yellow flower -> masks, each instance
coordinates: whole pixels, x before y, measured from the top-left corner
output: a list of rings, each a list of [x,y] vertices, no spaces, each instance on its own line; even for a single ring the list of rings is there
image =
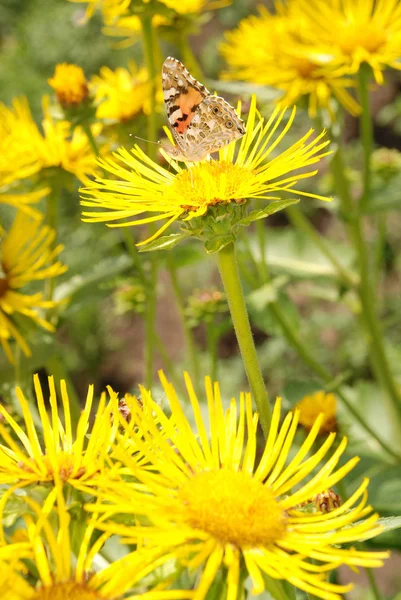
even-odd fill
[[[377,523],[378,517],[367,503],[367,480],[340,506],[326,513],[305,511],[300,505],[311,497],[333,487],[350,472],[360,459],[355,457],[338,466],[347,444],[345,437],[333,451],[334,433],[330,434],[318,450],[311,452],[320,428],[321,418],[317,419],[304,443],[289,456],[298,424],[299,412],[289,413],[280,427],[280,399],[275,404],[270,432],[260,460],[256,463],[258,414],[253,413],[250,394],[241,394],[239,403],[232,399],[228,410],[224,412],[219,386],[206,379],[206,392],[209,432],[190,379],[186,375],[186,384],[193,414],[189,422],[173,387],[161,373],[161,380],[171,413],[170,419],[145,389],[141,389],[143,407],[132,405],[131,421],[138,424],[138,434],[132,433],[134,442],[154,469],[138,469],[124,448],[115,446],[116,457],[131,471],[131,476],[96,491],[99,501],[86,507],[109,518],[108,522],[99,521],[99,529],[122,536],[124,542],[143,544],[160,551],[168,561],[172,557],[198,573],[194,600],[204,599],[219,570],[224,566],[228,600],[237,599],[240,589],[240,571],[245,568],[253,583],[253,594],[262,594],[265,588],[264,575],[289,582],[299,588],[326,600],[340,600],[340,595],[353,587],[329,583],[326,576],[328,571],[342,564],[353,566],[379,567],[387,552],[369,552],[339,546],[377,535],[381,530]],[[135,526],[121,524],[123,514],[134,515],[138,522]],[[195,431],[189,423],[196,423]]]
[[[42,507],[28,497],[27,503],[33,515],[24,515],[27,531],[33,552],[28,565],[31,572],[21,572],[21,563],[5,564],[1,574],[11,585],[5,588],[1,596],[2,600],[102,600],[139,599],[141,595],[126,595],[127,591],[154,568],[146,566],[155,553],[133,553],[114,562],[109,566],[99,570],[98,564],[104,562],[99,553],[110,534],[95,536],[95,523],[94,518],[80,524],[80,528],[74,527],[73,517],[68,510],[60,488],[55,488],[50,493]],[[157,599],[178,600],[191,597],[188,591],[169,591],[146,595],[147,600]],[[76,539],[81,531],[81,539]],[[9,549],[14,549],[15,543]]]
[[[346,89],[355,83],[349,78],[343,77],[339,69],[339,62],[330,44],[319,45],[312,40],[305,42],[302,35],[304,29],[302,13],[295,16],[286,13],[282,6],[278,14],[272,14],[261,6],[259,15],[246,18],[240,22],[238,29],[225,33],[226,40],[221,46],[221,51],[230,68],[223,76],[227,79],[242,80],[256,84],[274,87],[279,91],[279,98],[283,103],[292,104],[304,97],[308,98],[310,116],[315,117],[319,108],[328,109],[333,117],[331,102],[333,95],[352,114],[358,114],[360,107]]]
[[[44,169],[51,167],[61,168],[68,173],[72,174],[85,184],[96,172],[96,160],[86,135],[80,126],[73,129],[67,120],[55,121],[50,112],[48,97],[43,100],[44,117],[42,123],[43,134],[33,119],[26,99],[15,100],[11,110],[0,103],[0,131],[3,135],[0,144],[0,172],[2,183],[7,184],[17,180],[28,178]],[[92,131],[95,136],[99,134],[101,129],[100,123],[92,126]]]
[[[84,485],[86,490],[98,484],[104,476],[113,478],[113,467],[109,465],[108,454],[118,429],[117,396],[109,387],[110,400],[106,402],[106,393],[102,394],[96,412],[96,418],[90,426],[90,420],[94,394],[93,386],[89,387],[84,406],[79,418],[74,435],[67,387],[63,379],[60,384],[62,410],[59,406],[53,377],[49,377],[49,401],[51,412],[51,419],[48,414],[39,378],[36,374],[34,380],[37,407],[41,422],[41,433],[36,429],[28,402],[20,388],[15,389],[24,420],[24,427],[18,424],[9,412],[0,404],[0,412],[3,416],[5,423],[0,423],[0,436],[4,442],[0,449],[0,484],[11,486],[1,499],[0,506],[2,512],[9,498],[16,490],[30,485],[48,482],[59,488],[66,484],[78,489]]]
[[[118,19],[124,15],[129,15],[130,12],[139,6],[149,4],[149,0],[132,1],[130,0],[69,0],[73,2],[88,3],[86,17],[90,18],[97,9],[101,11],[103,20],[106,25],[113,25]],[[178,2],[175,0],[159,0],[159,4],[173,10],[179,14],[196,14],[220,8],[231,4],[231,0],[182,0]]]
[[[158,0],[164,5],[182,15],[187,14],[195,14],[224,7],[231,4],[231,0],[185,0],[177,2],[177,0]]]
[[[89,91],[86,79],[83,70],[79,65],[63,63],[61,64],[57,64],[53,77],[48,80],[49,84],[54,90],[60,103],[65,106],[78,105],[82,103],[88,96]]]
[[[97,118],[101,119],[114,120],[120,122],[127,121],[135,117],[138,113],[143,112],[148,115],[151,109],[150,104],[150,84],[146,68],[138,68],[132,60],[129,65],[129,69],[122,68],[118,68],[114,71],[105,66],[100,69],[100,75],[93,76],[90,83],[90,88],[94,95],[95,104],[98,105],[96,113]],[[162,103],[162,94],[158,101]]]
[[[333,49],[341,58],[344,68],[353,73],[358,71],[362,63],[368,63],[372,69],[376,80],[379,84],[383,84],[383,70],[389,67],[401,70],[401,3],[397,0],[328,0],[324,2],[317,0],[298,0],[293,3],[295,11],[294,18],[301,15],[304,20],[304,36],[309,40],[310,44],[317,47],[324,45]]]
[[[46,280],[58,276],[68,269],[60,262],[56,260],[63,247],[60,245],[53,247],[55,232],[47,226],[42,226],[38,219],[33,219],[21,211],[17,215],[10,230],[0,243],[0,259],[1,263],[0,282],[0,341],[9,360],[13,363],[13,354],[10,343],[12,337],[27,357],[31,352],[22,332],[19,317],[24,316],[50,331],[54,330],[53,326],[41,316],[41,310],[54,307],[55,303],[44,299],[42,292],[28,294],[22,289],[31,282]]]
[[[337,403],[335,395],[332,393],[326,393],[322,390],[320,390],[311,395],[306,395],[298,402],[296,406],[300,412],[299,423],[308,430],[312,428],[317,418],[321,415],[321,420],[320,433],[336,431],[337,424],[336,421]]]
[[[324,132],[314,138],[310,129],[303,137],[276,156],[272,157],[273,152],[289,130],[295,116],[295,107],[291,112],[288,121],[279,134],[277,130],[287,110],[277,107],[266,124],[256,109],[256,103],[253,97],[248,118],[246,133],[238,143],[238,153],[234,156],[237,144],[233,143],[220,150],[218,160],[204,161],[194,164],[186,162],[184,170],[161,149],[162,155],[170,164],[175,173],[153,161],[136,145],[130,153],[123,147],[113,154],[114,158],[99,160],[100,166],[107,172],[113,175],[113,179],[99,178],[83,190],[82,206],[107,209],[101,212],[83,211],[83,221],[89,222],[130,220],[108,226],[115,227],[136,225],[168,219],[155,234],[140,244],[146,244],[159,236],[169,225],[178,220],[191,227],[191,220],[206,215],[211,208],[221,206],[225,212],[229,205],[237,206],[243,214],[247,199],[275,200],[280,192],[323,199],[327,199],[295,188],[298,180],[313,176],[317,171],[306,171],[294,174],[290,173],[317,163],[328,152],[322,152],[329,142],[321,142]]]
[[[38,171],[38,167],[35,157],[35,153],[30,141],[36,137],[38,133],[37,127],[33,119],[26,99],[14,99],[12,109],[0,103],[0,180],[3,186],[14,182],[20,179],[24,179],[33,175]]]

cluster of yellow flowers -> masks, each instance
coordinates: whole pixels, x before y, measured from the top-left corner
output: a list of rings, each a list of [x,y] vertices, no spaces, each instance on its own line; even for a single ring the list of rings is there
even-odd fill
[[[324,2],[317,0],[277,0],[274,14],[262,6],[257,16],[251,16],[241,21],[237,29],[226,34],[226,39],[220,49],[230,68],[224,77],[275,87],[282,92],[283,102],[291,104],[306,96],[311,116],[315,116],[320,108],[326,108],[334,112],[331,100],[333,96],[352,114],[357,114],[361,109],[347,89],[356,86],[353,77],[364,63],[371,66],[376,81],[383,84],[383,70],[388,67],[400,69],[401,39],[401,6],[397,0],[328,0]]]
[[[243,394],[224,411],[219,385],[205,379],[208,426],[188,375],[186,384],[192,415],[187,417],[171,383],[160,373],[161,383],[169,405],[169,416],[143,387],[139,399],[128,395],[121,401],[110,387],[101,397],[93,426],[89,422],[95,393],[91,385],[74,433],[66,383],[61,381],[61,412],[53,378],[48,378],[50,417],[38,377],[33,378],[43,435],[37,431],[28,402],[20,389],[16,390],[24,420],[23,426],[1,405],[0,483],[8,487],[0,503],[0,515],[7,514],[8,504],[18,492],[19,508],[26,525],[15,531],[10,542],[0,535],[1,598],[13,600],[56,598],[60,600],[113,599],[125,598],[147,576],[174,561],[175,566],[164,582],[161,574],[148,578],[154,587],[143,596],[147,598],[204,600],[221,567],[226,571],[227,599],[238,598],[242,562],[251,580],[254,593],[261,594],[269,582],[283,579],[320,598],[336,600],[351,587],[329,583],[326,572],[341,563],[371,567],[380,566],[387,553],[340,549],[339,545],[374,536],[382,530],[367,501],[367,479],[342,505],[338,500],[329,507],[330,489],[356,466],[359,459],[355,457],[338,466],[347,444],[345,437],[333,450],[336,433],[331,433],[317,451],[312,449],[323,424],[323,414],[315,420],[299,451],[287,461],[300,418],[299,411],[288,413],[280,427],[281,401],[276,401],[270,431],[260,459],[256,461],[258,414],[253,412],[250,394]],[[95,557],[111,535],[118,534],[124,544],[135,544],[138,549],[93,572]],[[189,589],[170,589],[170,580],[181,570],[188,570]],[[32,585],[24,577],[24,559],[28,557],[38,573],[38,584]],[[38,485],[42,483],[41,496],[33,494]]]

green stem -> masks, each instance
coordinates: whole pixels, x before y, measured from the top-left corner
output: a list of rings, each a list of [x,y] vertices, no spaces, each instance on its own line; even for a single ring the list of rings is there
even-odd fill
[[[156,41],[154,33],[154,28],[152,24],[152,14],[149,12],[142,15],[141,20],[142,28],[143,50],[148,73],[150,88],[150,113],[147,118],[148,128],[148,154],[150,158],[155,158],[157,146],[153,143],[157,141],[156,101],[157,83],[156,61],[155,58],[157,52]],[[147,291],[148,295],[145,319],[145,377],[146,385],[150,388],[153,377],[154,341],[156,306],[156,294],[158,266],[156,256],[150,256],[151,269]],[[149,235],[155,232],[153,227],[149,225]]]
[[[332,376],[328,370],[320,364],[320,363],[302,340],[298,332],[293,329],[286,319],[278,303],[274,302],[269,305],[276,320],[280,325],[286,338],[302,359],[321,380],[325,384],[330,384],[333,380]],[[383,441],[358,412],[341,388],[336,388],[336,393],[349,412],[353,415],[354,418],[364,429],[391,457],[399,462],[401,461],[401,456],[394,451],[390,445]]]
[[[151,390],[153,378],[154,352],[155,344],[155,325],[157,298],[157,280],[158,266],[154,256],[150,260],[150,273],[148,278],[147,276],[147,288],[146,286],[147,297],[145,317],[145,347],[144,351],[145,369],[145,384],[147,388]]]
[[[369,581],[371,591],[375,600],[382,600],[382,596],[377,585],[372,569],[366,568],[365,570],[367,574]]]
[[[354,287],[358,282],[357,276],[341,264],[332,248],[317,231],[310,222],[304,215],[301,210],[295,207],[288,207],[286,210],[288,216],[293,226],[297,229],[304,232],[315,244],[328,259],[330,261],[337,273],[339,278],[349,287]]]
[[[170,277],[176,301],[176,303],[183,330],[187,349],[189,356],[189,360],[191,367],[191,374],[194,380],[194,384],[195,390],[199,390],[200,384],[201,384],[200,379],[198,353],[195,343],[192,330],[189,326],[185,311],[185,300],[179,283],[177,270],[173,256],[169,252],[167,264]]]
[[[141,18],[142,27],[143,49],[150,85],[150,113],[147,118],[148,128],[148,153],[151,158],[154,158],[156,154],[156,147],[153,142],[157,141],[156,103],[157,82],[156,63],[155,64],[156,43],[152,21],[152,14],[144,14]]]
[[[348,235],[356,251],[360,281],[358,291],[362,307],[361,321],[368,337],[369,356],[371,365],[377,380],[386,392],[389,404],[388,411],[392,419],[393,425],[396,429],[395,434],[399,438],[401,422],[401,396],[387,359],[381,327],[376,314],[376,304],[374,278],[374,266],[370,260],[367,244],[364,235],[362,216],[360,212],[361,203],[357,207],[353,203],[348,181],[345,174],[341,147],[339,145],[332,163],[334,177],[342,208],[343,214],[348,214],[349,218],[346,224]],[[364,197],[369,184],[365,182],[361,202]]]
[[[94,136],[93,135],[91,127],[89,123],[85,121],[85,122],[82,123],[82,127],[87,137],[88,141],[95,156],[99,156],[99,151],[97,143]]]
[[[360,209],[363,210],[369,202],[371,189],[371,157],[373,146],[373,126],[372,122],[369,98],[369,85],[371,70],[367,64],[362,64],[358,74],[359,86],[359,98],[362,109],[360,120],[360,134],[362,142],[364,159],[363,168],[363,189],[360,201]]]
[[[259,412],[261,425],[265,436],[267,436],[270,427],[271,417],[271,412],[268,397],[260,367],[251,329],[244,297],[235,254],[235,247],[233,243],[229,243],[219,252],[217,257],[218,265],[228,302],[233,323],[243,362],[251,390]]]

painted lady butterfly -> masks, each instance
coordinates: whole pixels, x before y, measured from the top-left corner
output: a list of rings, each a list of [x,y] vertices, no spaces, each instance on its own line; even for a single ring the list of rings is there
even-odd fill
[[[203,160],[207,155],[216,151],[245,134],[245,127],[243,122],[231,105],[221,97],[213,95],[203,85],[193,78],[183,64],[176,59],[168,57],[163,64],[162,73],[162,81],[164,97],[169,125],[177,146],[162,146],[168,155],[177,160],[195,162]]]

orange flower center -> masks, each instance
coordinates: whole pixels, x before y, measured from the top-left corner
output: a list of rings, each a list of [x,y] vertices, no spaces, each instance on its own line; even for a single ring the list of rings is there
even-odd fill
[[[5,295],[9,288],[8,280],[6,278],[0,277],[0,298]]]
[[[348,22],[350,23],[344,23],[336,32],[336,40],[338,44],[345,53],[350,54],[354,53],[358,48],[362,48],[371,53],[377,52],[386,42],[386,36],[384,31],[380,29],[372,23]]]
[[[178,497],[183,507],[183,514],[185,522],[195,529],[206,532],[223,543],[230,543],[242,548],[273,544],[285,534],[285,514],[276,499],[272,490],[246,473],[230,471],[221,469],[217,471],[205,471],[194,476],[180,489]]]
[[[95,590],[92,590],[85,585],[78,582],[71,581],[69,582],[55,583],[50,586],[40,588],[32,598],[32,600],[106,600],[104,596],[100,596]]]

